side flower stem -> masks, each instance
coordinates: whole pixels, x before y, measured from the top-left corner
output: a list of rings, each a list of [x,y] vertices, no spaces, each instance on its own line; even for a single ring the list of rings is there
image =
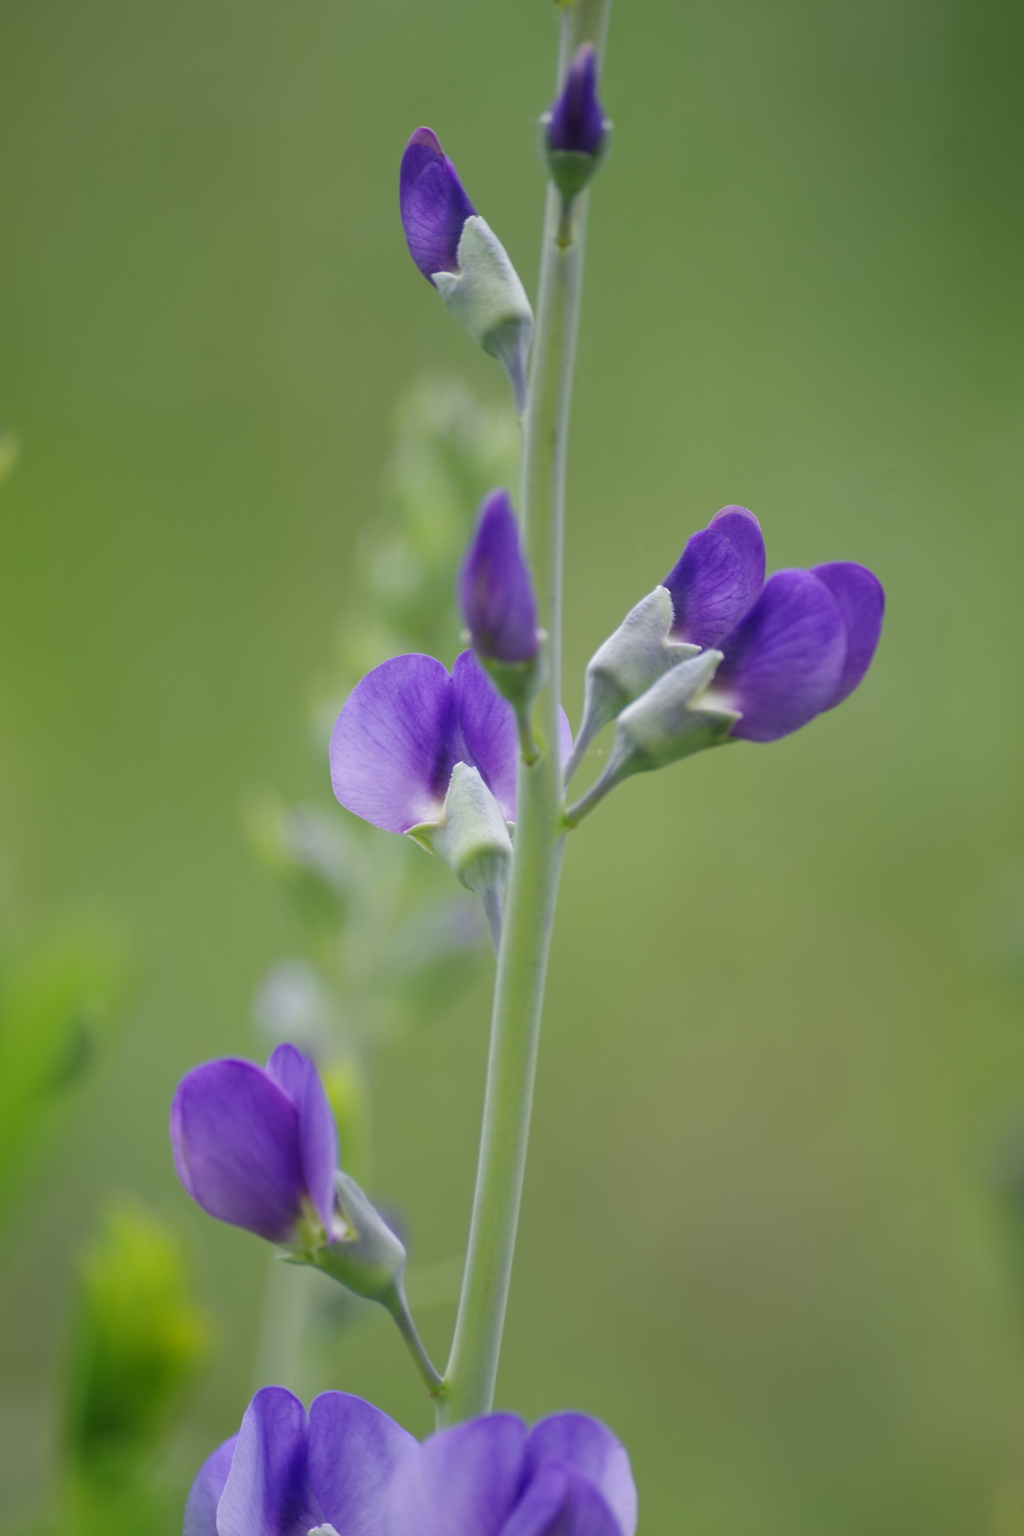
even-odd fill
[[[535,702],[537,758],[520,764],[514,852],[496,980],[482,1130],[467,1259],[451,1354],[438,1404],[439,1421],[446,1425],[487,1413],[492,1409],[526,1160],[544,986],[564,840],[561,818],[563,783],[558,753],[565,470],[573,372],[581,296],[588,193],[577,196],[567,217],[559,192],[548,187],[537,318],[524,429],[521,500],[524,543],[537,594],[539,624],[548,632],[547,679]],[[602,42],[611,0],[577,0],[563,12],[558,85],[576,48],[585,41]]]

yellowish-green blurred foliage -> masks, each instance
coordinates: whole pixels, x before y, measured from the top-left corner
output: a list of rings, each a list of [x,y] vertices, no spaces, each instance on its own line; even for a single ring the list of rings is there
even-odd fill
[[[114,933],[93,928],[51,936],[27,948],[0,953],[0,1229],[15,1207],[15,1197],[53,1141],[75,1097],[75,1092],[102,1050],[119,1013],[127,978],[125,950]]]
[[[63,1531],[136,1533],[145,1536],[180,1524],[181,1489],[167,1486],[159,1474],[159,1454],[163,1441],[211,1349],[211,1326],[206,1311],[195,1302],[179,1241],[138,1203],[120,1203],[107,1210],[100,1234],[84,1253],[79,1268],[65,1430],[66,1461],[65,1504],[59,1524]]]

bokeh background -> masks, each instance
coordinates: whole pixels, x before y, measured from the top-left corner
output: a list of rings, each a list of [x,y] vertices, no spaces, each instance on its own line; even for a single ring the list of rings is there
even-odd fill
[[[871,0],[841,8],[800,0],[615,1],[604,83],[616,146],[594,196],[570,474],[566,701],[575,717],[586,656],[722,503],[748,504],[765,526],[771,567],[855,558],[881,574],[890,606],[876,666],[850,703],[776,746],[732,748],[625,785],[571,840],[553,955],[530,1166],[498,1399],[531,1417],[572,1405],[606,1417],[634,1455],[645,1536],[1010,1535],[1024,1531],[1024,1282],[1017,1264],[1013,1166],[1024,1109],[1024,819],[1022,813],[1021,63],[1024,11],[1010,0]],[[329,663],[361,527],[377,508],[398,398],[425,368],[464,380],[484,401],[503,401],[503,379],[450,319],[406,257],[396,209],[397,161],[410,128],[429,121],[532,287],[543,190],[533,122],[550,98],[556,25],[546,0],[291,0],[2,0],[0,7],[0,416],[22,447],[0,499],[0,914],[13,943],[88,909],[125,928],[134,972],[121,1033],[84,1088],[57,1153],[24,1195],[0,1271],[0,1514],[23,1521],[54,1497],[74,1258],[112,1195],[137,1195],[182,1237],[218,1343],[167,1455],[182,1485],[244,1410],[268,1264],[258,1240],[203,1219],[175,1183],[166,1115],[177,1076],[208,1055],[257,1051],[250,1000],[266,965],[295,944],[289,915],[245,846],[238,807],[261,787],[327,803],[326,763],[310,747],[306,686]],[[444,1267],[464,1246],[484,1067],[487,975],[426,1029],[377,1055],[374,1189],[403,1212],[417,1263]],[[396,1336],[371,1321],[324,1342],[321,1381],[368,1395],[419,1433],[430,1419]],[[454,1312],[443,1296],[422,1315],[428,1342],[443,1356]]]

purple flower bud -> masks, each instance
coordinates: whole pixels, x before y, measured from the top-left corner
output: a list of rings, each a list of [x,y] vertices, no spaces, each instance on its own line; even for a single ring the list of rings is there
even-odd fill
[[[766,561],[764,542],[757,518],[744,507],[728,506],[717,513],[707,528],[690,537],[676,565],[662,583],[672,598],[674,618],[671,632],[674,638],[704,647],[715,646],[732,629],[755,602],[764,584]]]
[[[588,43],[580,47],[572,59],[561,93],[551,108],[546,127],[547,146],[550,151],[595,155],[600,151],[605,132],[604,114],[597,93],[597,58],[595,46]]]
[[[421,1445],[383,1413],[357,1397],[331,1390],[316,1397],[307,1415],[298,1399],[281,1387],[267,1387],[253,1397],[238,1435],[212,1455],[199,1473],[186,1507],[185,1536],[302,1536],[327,1524],[343,1536],[527,1536],[634,1536],[637,1517],[636,1492],[627,1453],[611,1431],[596,1420],[578,1413],[558,1413],[528,1429],[513,1414],[493,1414],[439,1432]]]
[[[458,272],[457,250],[465,223],[476,211],[464,189],[454,165],[445,155],[436,134],[428,127],[420,127],[411,135],[403,155],[400,173],[400,214],[410,254],[422,274],[429,280],[439,271]]]
[[[287,1043],[274,1050],[265,1069],[247,1060],[226,1057],[195,1068],[181,1080],[172,1103],[170,1130],[176,1170],[188,1194],[211,1215],[277,1243],[295,1244],[312,1235],[324,1243],[335,1236],[335,1182],[338,1159],[337,1137],[333,1116],[314,1064]]]
[[[459,576],[459,600],[475,650],[482,659],[516,664],[531,661],[538,652],[537,611],[530,574],[521,552],[518,523],[507,491],[497,489],[486,498],[480,510],[475,532]]]

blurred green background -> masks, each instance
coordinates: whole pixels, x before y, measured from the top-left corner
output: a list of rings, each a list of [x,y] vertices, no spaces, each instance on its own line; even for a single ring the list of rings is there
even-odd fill
[[[552,962],[535,1127],[498,1400],[532,1417],[568,1405],[606,1417],[631,1448],[646,1536],[1010,1535],[1024,1531],[1024,1288],[1000,1172],[1024,1112],[1022,317],[1022,8],[1010,0],[876,0],[829,8],[804,0],[615,1],[604,86],[617,143],[594,197],[570,475],[567,704],[575,719],[585,658],[721,504],[741,501],[761,517],[772,567],[856,558],[883,577],[890,609],[875,669],[848,705],[770,749],[743,745],[625,785],[571,840]],[[550,97],[556,25],[546,0],[291,0],[3,0],[0,4],[0,420],[18,432],[22,456],[0,499],[0,921],[20,934],[97,903],[131,931],[138,977],[122,1037],[94,1077],[58,1161],[25,1200],[0,1273],[0,1516],[38,1508],[54,1478],[73,1260],[112,1194],[135,1193],[184,1236],[219,1345],[172,1453],[181,1479],[236,1425],[246,1402],[267,1258],[258,1240],[204,1219],[175,1183],[165,1125],[176,1078],[199,1058],[258,1049],[249,1007],[260,974],[295,942],[286,911],[245,848],[238,805],[266,785],[294,798],[324,796],[327,766],[310,751],[304,688],[328,664],[360,528],[376,509],[399,394],[428,367],[501,401],[503,385],[408,262],[395,207],[398,157],[410,128],[429,121],[532,287],[543,193],[533,122]],[[485,1057],[486,980],[428,1030],[382,1053],[375,1068],[376,1189],[404,1211],[417,1261],[444,1264],[464,1245]],[[322,1380],[369,1396],[421,1433],[429,1415],[396,1336],[370,1324],[325,1345]],[[442,1356],[454,1309],[424,1311],[427,1341]]]

